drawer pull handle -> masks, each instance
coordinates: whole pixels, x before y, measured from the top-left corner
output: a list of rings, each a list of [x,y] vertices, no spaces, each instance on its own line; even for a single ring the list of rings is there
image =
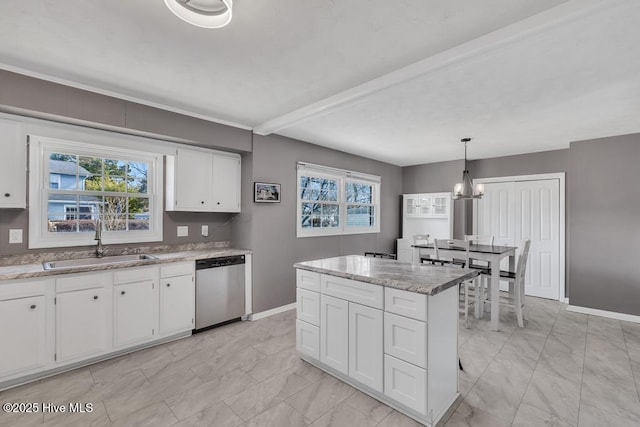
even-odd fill
[[[12,195],[9,193],[4,193],[4,197],[9,197]]]
[[[166,287],[170,287],[171,286],[169,282],[168,284],[167,282]]]
[[[125,295],[126,292],[125,291],[121,291],[121,295]]]
[[[34,304],[29,307],[33,310],[36,308],[36,305]]]
[[[93,297],[94,300],[97,300],[98,298],[97,294],[96,296]]]

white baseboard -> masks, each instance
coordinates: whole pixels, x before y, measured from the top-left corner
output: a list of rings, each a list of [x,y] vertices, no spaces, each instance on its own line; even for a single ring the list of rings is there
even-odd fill
[[[296,302],[290,304],[278,307],[262,312],[249,315],[249,320],[253,321],[261,319],[277,314],[291,310],[296,308]]]
[[[564,298],[564,304],[569,304],[569,298]]]
[[[640,316],[596,309],[585,307],[568,305],[567,310],[568,311],[586,314],[619,320],[627,321],[629,322],[640,323]]]

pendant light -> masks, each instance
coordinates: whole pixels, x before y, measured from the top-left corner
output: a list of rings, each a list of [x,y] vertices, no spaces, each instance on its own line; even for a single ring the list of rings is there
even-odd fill
[[[184,21],[193,25],[205,28],[220,28],[225,26],[231,21],[232,15],[232,0],[164,0],[166,5],[173,14]]]
[[[467,144],[472,138],[464,138],[460,140],[465,144],[464,169],[462,178],[462,182],[456,183],[454,187],[453,195],[453,199],[480,199],[484,194],[484,184],[476,184],[475,190],[472,181],[470,177],[467,165]]]

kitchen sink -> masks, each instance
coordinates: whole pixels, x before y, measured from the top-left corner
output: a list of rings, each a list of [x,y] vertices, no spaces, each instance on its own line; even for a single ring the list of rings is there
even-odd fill
[[[69,269],[79,267],[102,265],[141,261],[148,261],[157,260],[158,258],[154,256],[146,254],[137,254],[133,255],[108,256],[101,258],[86,258],[69,260],[44,262],[43,265],[44,270],[48,270]]]

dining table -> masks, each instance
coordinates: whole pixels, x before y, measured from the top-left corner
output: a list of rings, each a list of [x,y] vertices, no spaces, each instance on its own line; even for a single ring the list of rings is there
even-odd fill
[[[508,257],[509,271],[515,271],[515,260],[516,252],[518,248],[514,246],[504,246],[470,243],[469,248],[469,259],[489,262],[487,267],[491,273],[490,284],[490,298],[492,302],[499,302],[500,280],[500,264],[503,259]],[[414,263],[421,263],[421,254],[435,255],[435,248],[433,243],[419,244],[412,245],[413,255],[412,259]],[[438,256],[454,258],[467,250],[464,248],[455,246],[451,244],[448,244],[443,247],[438,246]],[[491,309],[490,322],[491,329],[495,331],[499,330],[499,303],[490,304]],[[475,303],[475,314],[476,318],[480,318],[482,314],[482,308],[481,304]],[[476,291],[476,302],[479,302],[479,293]]]

